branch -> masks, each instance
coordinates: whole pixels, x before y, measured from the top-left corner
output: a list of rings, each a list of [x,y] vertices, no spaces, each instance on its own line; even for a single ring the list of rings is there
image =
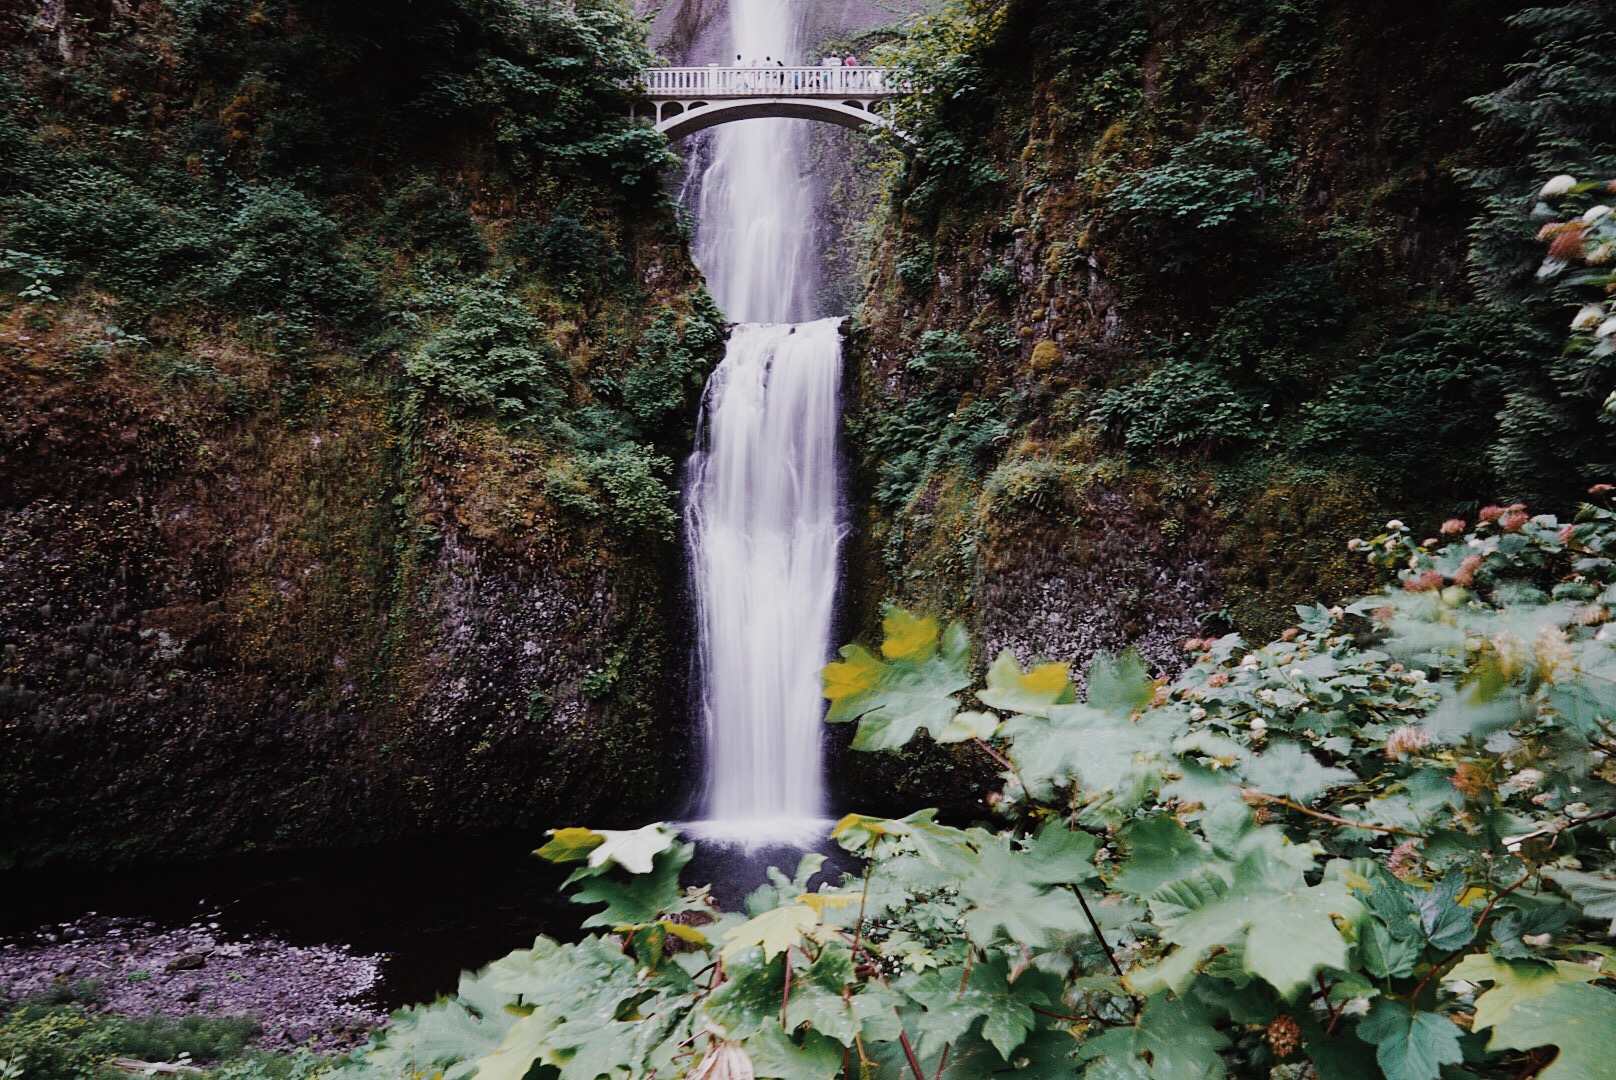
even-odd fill
[[[1425,839],[1425,834],[1396,827],[1372,824],[1355,821],[1309,808],[1294,801],[1266,794],[1251,788],[1241,788],[1242,797],[1248,804],[1258,802],[1276,804],[1312,817],[1337,824],[1365,830]]]
[[[852,940],[854,952],[859,949],[866,910],[869,883],[874,867],[873,859],[866,862],[863,877],[863,887],[860,900],[859,912]]]
[[[1505,848],[1512,852],[1517,851],[1527,841],[1547,836],[1560,834],[1585,824],[1609,819],[1616,818],[1616,807],[1602,812],[1584,817],[1570,820],[1562,824],[1555,824],[1518,837],[1504,839]]]
[[[980,737],[973,736],[972,741],[1016,777],[1017,781],[1026,797],[1030,798],[1030,791],[1018,768],[1009,760]]]
[[[1476,921],[1476,927],[1479,931],[1496,904],[1505,897],[1523,885],[1534,876],[1534,871],[1529,869],[1518,880],[1502,891],[1491,898]]]
[[[1099,924],[1080,888],[1073,882],[1070,886],[1081,906],[1118,979],[1124,978],[1124,973],[1110,945],[1106,940]]]
[[[792,976],[791,949],[788,945],[784,952],[784,985],[780,1017],[781,1026],[783,1031],[789,1032],[787,1025],[787,1014],[791,990]]]
[[[920,1065],[906,1032],[900,1029],[900,1041],[910,1067],[916,1080],[928,1080]]]

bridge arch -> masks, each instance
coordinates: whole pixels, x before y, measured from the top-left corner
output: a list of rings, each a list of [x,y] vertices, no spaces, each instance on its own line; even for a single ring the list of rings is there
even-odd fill
[[[709,101],[702,100],[659,103],[655,129],[671,140],[726,123],[745,119],[768,118],[795,118],[826,122],[853,129],[883,128],[888,126],[884,118],[871,110],[869,101],[856,99],[838,100],[829,98],[783,97],[754,97]]]

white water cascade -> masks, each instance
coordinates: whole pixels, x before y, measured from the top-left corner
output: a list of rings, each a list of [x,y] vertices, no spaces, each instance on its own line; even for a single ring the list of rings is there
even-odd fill
[[[693,253],[720,308],[738,322],[793,322],[809,318],[818,286],[812,190],[803,170],[808,120],[751,119],[713,128],[710,163],[701,178]],[[799,4],[793,0],[731,0],[729,7],[733,44],[728,56],[761,66],[782,60],[789,64],[800,61]]]
[[[840,543],[844,534],[837,447],[841,345],[838,319],[807,322],[817,285],[811,190],[803,172],[803,120],[754,119],[721,126],[714,131],[711,162],[702,176],[694,253],[723,312],[737,320],[724,359],[707,384],[697,447],[688,464],[685,515],[699,627],[699,663],[707,764],[702,821],[690,827],[700,836],[742,844],[810,843],[823,837],[825,802],[822,761],[820,671],[829,655]],[[798,13],[792,0],[730,0],[734,48],[746,60],[796,62]]]

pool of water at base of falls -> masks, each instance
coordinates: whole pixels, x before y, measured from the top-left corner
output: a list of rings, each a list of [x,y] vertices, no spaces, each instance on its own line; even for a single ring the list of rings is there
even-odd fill
[[[570,903],[559,887],[567,872],[531,854],[546,838],[537,833],[404,843],[324,852],[259,854],[189,863],[167,863],[110,871],[37,871],[0,873],[0,948],[29,949],[91,921],[128,920],[134,932],[154,933],[191,926],[213,926],[216,937],[238,941],[273,939],[297,946],[346,946],[356,954],[386,954],[367,1001],[387,1010],[453,992],[460,972],[477,969],[515,949],[529,947],[539,933],[567,941],[582,938],[581,922],[596,908]],[[681,877],[688,884],[710,884],[721,908],[738,911],[746,894],[765,881],[768,865],[793,873],[803,852],[802,836],[785,845],[760,842],[746,851],[699,842],[697,855]],[[830,852],[823,877],[857,871],[855,861],[841,852]]]

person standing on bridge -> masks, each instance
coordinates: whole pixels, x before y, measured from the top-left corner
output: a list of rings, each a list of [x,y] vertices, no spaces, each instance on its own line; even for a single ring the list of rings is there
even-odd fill
[[[844,89],[849,89],[854,88],[859,77],[859,73],[853,72],[847,72],[844,77]],[[849,54],[843,61],[844,68],[855,68],[859,67],[859,60],[855,55]]]

